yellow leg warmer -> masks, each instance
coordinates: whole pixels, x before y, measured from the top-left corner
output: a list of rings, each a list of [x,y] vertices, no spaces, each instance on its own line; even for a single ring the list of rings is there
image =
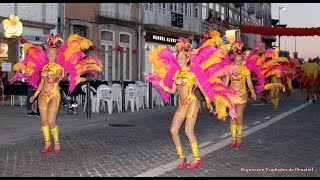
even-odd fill
[[[182,146],[178,146],[177,148],[176,146],[177,154],[178,154],[180,159],[184,159],[185,157],[184,153],[183,152]]]
[[[275,105],[276,101],[275,103],[275,99],[271,99],[273,105]]]
[[[56,124],[55,128],[51,129],[51,132],[53,136],[54,142],[58,144],[59,142],[60,144],[59,138],[59,134],[58,127]]]
[[[192,143],[191,146],[192,151],[194,158],[194,159],[198,160],[202,159],[201,158],[199,154],[199,151],[197,141],[196,141]]]
[[[237,126],[237,124],[231,124],[230,127],[231,134],[232,140],[236,140]]]
[[[48,124],[47,126],[42,126],[42,130],[44,139],[46,144],[51,144],[50,137],[50,132]]]
[[[279,98],[275,98],[275,106],[278,106],[279,100]]]
[[[243,125],[239,125],[241,126],[237,126],[237,137],[241,138],[242,137]]]

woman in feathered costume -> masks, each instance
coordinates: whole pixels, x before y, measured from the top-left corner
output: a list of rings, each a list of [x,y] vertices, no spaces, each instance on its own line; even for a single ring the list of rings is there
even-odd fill
[[[287,96],[291,95],[291,92],[293,88],[292,86],[292,82],[293,80],[301,75],[301,64],[300,64],[298,59],[291,59],[288,61],[289,62],[284,64],[284,79],[285,85]]]
[[[92,46],[92,42],[75,34],[69,36],[68,40],[64,44],[59,35],[53,36],[48,36],[47,45],[47,52],[43,51],[40,47],[28,43],[24,44],[24,51],[27,52],[23,61],[14,65],[13,69],[17,71],[15,76],[11,79],[11,83],[22,78],[26,78],[31,85],[38,89],[30,99],[31,104],[38,95],[40,96],[38,100],[43,134],[45,142],[45,146],[42,152],[46,153],[53,150],[50,138],[50,129],[54,140],[54,153],[56,154],[60,153],[61,149],[58,126],[56,123],[56,119],[60,104],[60,97],[61,99],[59,84],[60,80],[68,74],[70,75],[70,81],[69,92],[73,91],[77,83],[84,81],[85,79],[79,77],[83,74],[88,73],[95,75],[102,71],[102,65],[100,60],[94,57],[85,58],[85,54],[82,52]],[[21,73],[24,69],[25,73]]]
[[[227,75],[226,79],[225,80],[226,85],[229,85],[229,81],[231,81],[230,85],[229,87],[235,91],[237,95],[241,100],[237,103],[235,109],[237,114],[237,118],[231,118],[230,121],[230,129],[232,138],[232,142],[230,145],[231,148],[236,147],[240,147],[242,141],[243,119],[243,113],[246,105],[247,99],[247,90],[246,85],[248,85],[251,95],[251,97],[255,100],[256,100],[256,96],[252,82],[251,78],[251,74],[250,71],[245,65],[244,57],[240,51],[233,56],[234,61],[233,62],[236,66],[236,71],[237,73],[233,75],[231,74]]]
[[[212,113],[213,109],[211,101],[219,100],[223,105],[230,108],[229,111],[230,116],[235,117],[234,108],[234,103],[232,100],[235,96],[234,92],[223,84],[223,83],[210,80],[210,77],[216,73],[210,70],[213,64],[221,62],[221,58],[225,56],[225,52],[210,45],[204,46],[197,50],[197,54],[193,50],[191,44],[188,43],[186,39],[179,39],[176,45],[178,52],[177,59],[174,55],[172,51],[164,46],[159,46],[153,50],[149,57],[149,59],[153,65],[155,73],[145,73],[145,77],[160,91],[165,102],[167,102],[170,95],[174,93],[178,89],[179,97],[179,106],[173,118],[170,130],[175,146],[181,162],[178,167],[178,169],[183,169],[186,165],[186,158],[183,151],[179,135],[180,127],[186,118],[186,123],[185,132],[189,140],[194,159],[187,167],[188,169],[192,169],[202,165],[202,159],[199,153],[197,140],[194,134],[194,128],[200,106],[199,102],[193,92],[193,87],[198,86],[205,98],[207,105],[207,107]],[[218,109],[220,109],[216,106],[217,113],[219,118],[225,118]],[[221,71],[215,71],[218,73],[223,74]],[[217,66],[215,68],[221,69]]]
[[[310,100],[310,94],[313,101],[314,102],[315,102],[316,92],[317,87],[319,84],[319,76],[318,76],[320,69],[320,67],[318,63],[314,62],[311,59],[308,61],[309,62],[302,65],[302,69],[304,70],[301,80],[303,84],[303,88],[306,88],[307,92],[306,102]]]
[[[285,91],[285,87],[282,83],[281,78],[284,74],[284,63],[288,63],[288,59],[284,57],[279,57],[279,52],[270,48],[265,51],[261,58],[261,63],[262,73],[264,78],[267,79],[268,83],[266,84],[265,84],[264,88],[266,91],[270,90],[270,95],[273,106],[274,113],[278,111],[279,100],[279,96],[280,90]]]

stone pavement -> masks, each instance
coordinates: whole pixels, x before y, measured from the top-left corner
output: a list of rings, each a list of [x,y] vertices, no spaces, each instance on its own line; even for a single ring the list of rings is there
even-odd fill
[[[176,107],[168,106],[159,108],[139,110],[138,112],[115,113],[111,115],[105,112],[97,114],[93,113],[92,118],[88,119],[81,106],[78,115],[68,115],[65,109],[61,109],[58,118],[62,150],[61,154],[55,155],[54,153],[42,154],[43,140],[40,128],[40,119],[36,117],[27,117],[25,107],[0,106],[0,176],[115,176],[142,176],[148,172],[154,172],[151,176],[245,176],[319,176],[320,155],[318,148],[320,144],[318,126],[319,128],[319,113],[320,101],[313,103],[308,103],[302,108],[259,130],[251,131],[255,128],[281,116],[281,114],[299,106],[305,103],[304,94],[297,91],[290,97],[281,96],[279,113],[273,113],[271,103],[263,104],[251,100],[248,104],[244,115],[245,121],[243,144],[239,149],[230,149],[227,145],[230,138],[228,122],[217,121],[211,114],[201,114],[195,127],[195,131],[204,160],[203,167],[191,170],[176,170],[177,162],[177,157],[169,130],[172,117]],[[191,160],[191,151],[182,126],[180,131],[182,143],[187,157]],[[285,170],[296,169],[291,172],[273,172],[280,169]],[[127,125],[129,127],[115,127],[111,124]],[[302,172],[303,168],[312,168],[311,172]],[[249,131],[253,133],[246,135]]]

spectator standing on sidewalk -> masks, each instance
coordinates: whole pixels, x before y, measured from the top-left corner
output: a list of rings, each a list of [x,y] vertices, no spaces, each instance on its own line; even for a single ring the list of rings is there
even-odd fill
[[[39,111],[35,112],[35,111],[37,104],[37,102],[30,103],[30,99],[34,94],[36,91],[32,86],[28,84],[28,90],[26,99],[27,115],[30,116],[37,116],[38,114],[37,112]]]

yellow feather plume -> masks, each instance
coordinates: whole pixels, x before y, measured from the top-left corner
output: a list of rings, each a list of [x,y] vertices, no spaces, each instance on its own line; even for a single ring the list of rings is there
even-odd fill
[[[23,52],[26,54],[29,49],[29,48],[33,45],[29,43],[25,43],[23,46]]]
[[[264,87],[265,90],[273,90],[277,88],[279,88],[283,91],[285,91],[285,86],[281,83],[268,83],[270,84],[266,84]]]
[[[162,45],[160,45],[156,48],[154,48],[150,55],[148,57],[149,61],[153,64],[153,68],[156,74],[162,79],[164,78],[168,71],[170,67],[171,66],[166,65],[163,63],[163,59],[159,59],[159,53],[167,47]]]
[[[222,49],[220,49],[218,50],[211,55],[210,58],[201,64],[200,63],[200,67],[204,70],[212,65],[216,63],[221,62],[221,61],[224,56],[226,52]]]
[[[214,37],[204,42],[199,48],[200,49],[209,45],[214,46],[216,47],[221,45],[223,43],[223,39],[220,37]]]
[[[217,115],[217,119],[220,120],[225,121],[227,116],[228,116],[227,109],[227,108],[223,103],[223,102],[218,100],[218,101],[213,102],[215,103],[215,110],[214,114]]]
[[[221,83],[222,83],[222,80],[218,77],[213,76],[209,78],[209,82],[214,83],[214,82]]]
[[[17,63],[13,66],[13,70],[16,71],[21,70],[26,68],[24,64],[20,62],[18,63]]]
[[[262,74],[265,74],[264,76],[265,76],[265,78],[269,77],[273,75],[276,75],[277,77],[281,77],[281,70],[277,69],[276,69],[269,71],[266,75],[265,72],[266,74],[266,71],[262,71]]]
[[[218,47],[225,50],[226,52],[230,52],[232,45],[230,44],[222,44]]]
[[[86,78],[80,77],[80,78],[76,80],[76,84],[82,83],[82,82],[86,81]]]
[[[86,38],[82,38],[81,41],[80,46],[82,50],[86,50],[94,44],[91,42],[92,41]]]

